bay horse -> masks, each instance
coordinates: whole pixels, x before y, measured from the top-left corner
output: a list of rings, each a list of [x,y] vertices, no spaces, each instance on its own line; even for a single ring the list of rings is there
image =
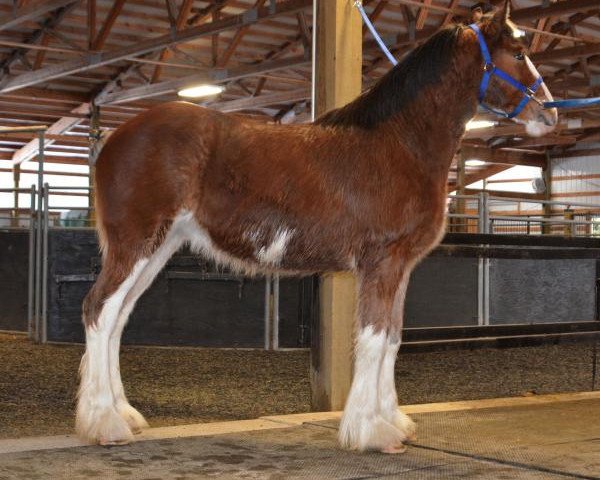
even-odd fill
[[[375,86],[344,107],[327,113],[312,124],[282,125],[264,124],[182,102],[166,103],[148,110],[121,126],[107,139],[98,156],[96,168],[96,214],[104,266],[82,305],[87,347],[81,363],[76,423],[77,434],[91,443],[123,444],[148,425],[141,414],[127,402],[119,370],[120,335],[136,302],[168,260],[183,245],[239,272],[309,274],[350,269],[356,274],[358,289],[354,375],[339,431],[340,442],[345,448],[396,453],[415,435],[415,424],[399,410],[393,370],[400,344],[405,294],[411,269],[439,242],[444,231],[447,179],[450,164],[464,134],[466,122],[476,114],[483,59],[475,30],[464,25],[453,25],[433,35],[382,78]],[[527,86],[540,76],[526,56],[526,46],[509,20],[507,5],[502,11],[482,17],[477,24],[496,65]],[[529,134],[541,135],[552,130],[557,122],[557,110],[544,110],[540,102],[553,100],[543,84],[514,120],[525,124]],[[507,112],[520,103],[522,95],[507,83],[491,79],[486,95],[487,104]]]

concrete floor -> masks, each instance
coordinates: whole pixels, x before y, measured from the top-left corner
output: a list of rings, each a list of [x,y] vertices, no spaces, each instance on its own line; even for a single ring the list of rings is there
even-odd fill
[[[150,429],[131,445],[119,447],[86,447],[70,436],[0,440],[0,479],[95,479],[178,480],[203,478],[292,479],[300,478],[323,479],[369,479],[373,478],[426,479],[600,479],[600,392],[409,406],[405,408],[419,424],[419,439],[403,454],[357,453],[340,450],[335,442],[339,413],[286,415],[253,420]]]

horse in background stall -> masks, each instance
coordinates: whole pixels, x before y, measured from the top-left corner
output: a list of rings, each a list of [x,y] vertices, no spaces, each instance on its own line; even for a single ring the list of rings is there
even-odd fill
[[[310,125],[267,125],[181,102],[166,103],[144,112],[119,128],[105,143],[99,155],[96,170],[96,210],[104,267],[84,302],[83,313],[87,350],[82,360],[76,422],[77,434],[91,443],[123,444],[148,425],[141,414],[128,403],[120,377],[119,362],[120,337],[134,305],[169,259],[183,245],[239,272],[308,274],[351,269],[359,278],[354,377],[338,435],[344,448],[400,453],[415,433],[415,424],[399,410],[394,380],[394,365],[400,344],[405,294],[411,269],[439,242],[444,230],[448,168],[465,132],[465,123],[475,115],[482,72],[482,55],[475,30],[462,25],[453,25],[434,34],[368,91],[346,106],[326,114]],[[525,54],[526,45],[517,37],[506,6],[504,11],[482,17],[477,24],[496,65],[527,86],[540,76]],[[540,102],[552,100],[543,84],[514,120],[526,124],[528,133],[540,135],[552,130],[557,122],[557,110],[543,110]],[[487,103],[497,109],[512,110],[521,100],[521,93],[502,82],[492,79],[486,94]]]

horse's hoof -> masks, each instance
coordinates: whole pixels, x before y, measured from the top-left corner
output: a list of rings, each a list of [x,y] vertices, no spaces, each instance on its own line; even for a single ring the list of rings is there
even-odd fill
[[[124,418],[128,425],[134,435],[140,434],[144,429],[149,428],[149,425],[145,419],[135,408],[128,404],[124,404],[117,407],[119,414]]]
[[[403,453],[406,451],[407,447],[403,444],[402,443],[398,445],[392,445],[381,449],[381,452],[387,454],[396,454]]]

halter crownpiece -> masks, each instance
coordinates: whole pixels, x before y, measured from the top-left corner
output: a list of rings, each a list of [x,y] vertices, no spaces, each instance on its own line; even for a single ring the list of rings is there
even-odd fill
[[[484,73],[479,87],[478,100],[481,106],[486,110],[503,117],[511,119],[517,116],[523,110],[531,99],[541,104],[534,96],[539,87],[543,82],[543,78],[540,76],[528,87],[523,84],[507,73],[496,66],[492,61],[491,56],[484,37],[478,25],[474,23],[468,26],[476,33],[484,63]],[[523,93],[523,97],[517,106],[509,113],[502,110],[499,110],[485,104],[484,99],[492,76],[496,76],[516,89]]]

